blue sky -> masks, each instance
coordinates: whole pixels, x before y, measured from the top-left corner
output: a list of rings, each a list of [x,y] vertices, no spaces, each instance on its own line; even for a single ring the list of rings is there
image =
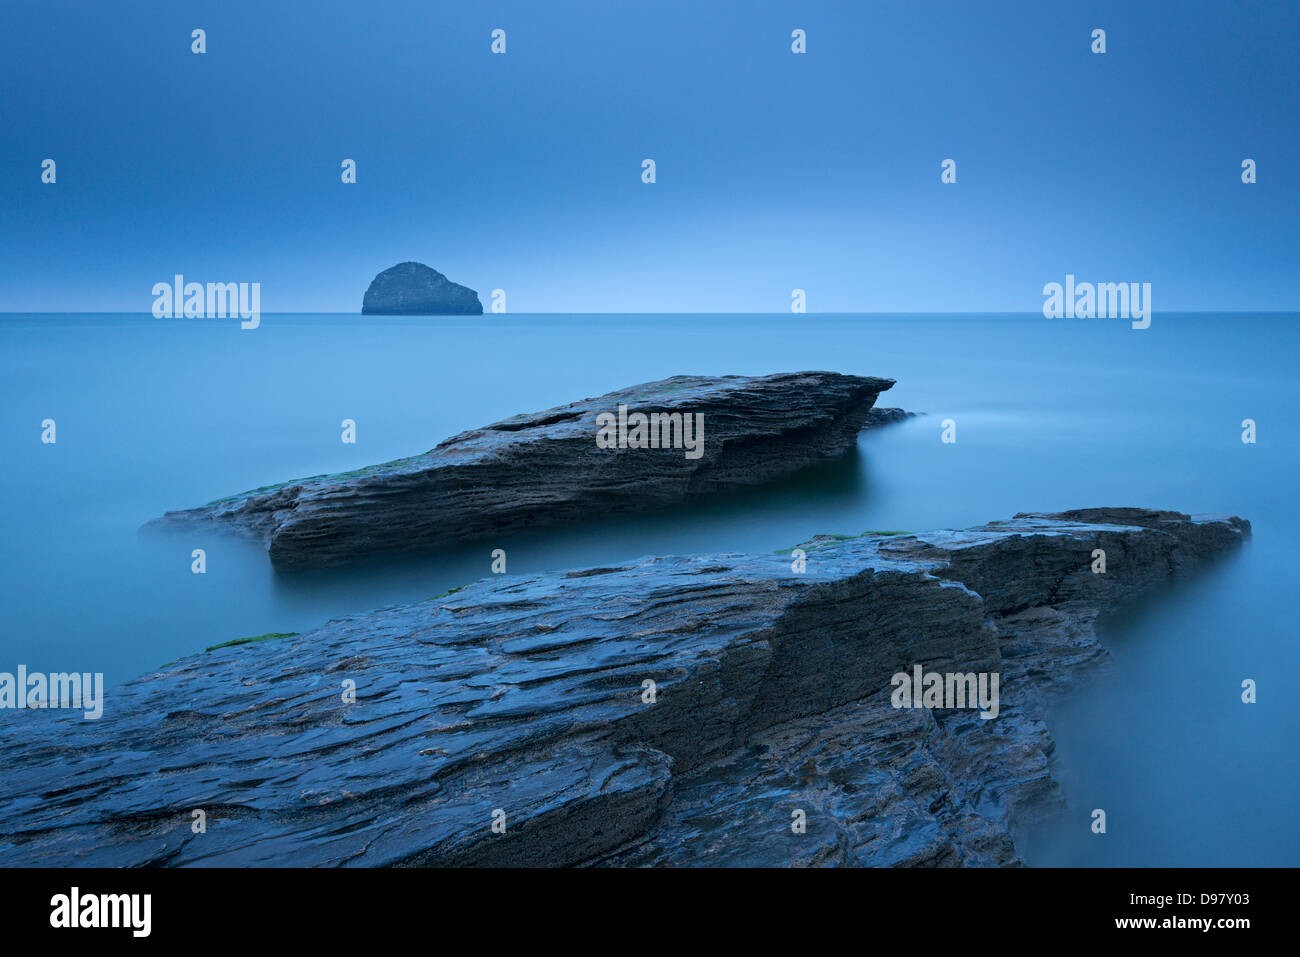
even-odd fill
[[[1298,309],[1300,234],[1300,5],[1287,3],[809,2],[353,2],[7,0],[0,12],[0,311],[149,311],[152,285],[179,272],[194,281],[260,281],[263,311],[357,311],[371,276],[399,260],[421,260],[481,293],[505,288],[510,312],[786,312],[794,287],[806,289],[809,311],[1038,311],[1046,281],[1150,281],[1155,311]],[[358,183],[340,183],[342,159],[358,161]],[[207,30],[207,54],[190,53],[190,31]],[[507,54],[489,52],[492,29],[507,30]],[[39,182],[43,158],[57,160],[57,184]],[[1240,162],[1257,160],[1258,183],[1241,184]],[[957,160],[957,184],[939,182],[944,158]],[[1092,29],[1107,30],[1107,53],[1090,53]],[[807,54],[790,52],[792,29],[807,31]],[[641,183],[641,161],[656,159],[658,182]]]

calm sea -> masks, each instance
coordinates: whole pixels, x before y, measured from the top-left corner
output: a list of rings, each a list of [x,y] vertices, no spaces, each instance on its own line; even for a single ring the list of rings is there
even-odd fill
[[[1120,320],[1047,320],[1039,316],[980,314],[921,316],[530,316],[451,318],[267,315],[258,330],[242,331],[236,321],[164,320],[128,315],[0,315],[1,669],[103,671],[111,684],[221,641],[273,631],[303,631],[337,615],[435,595],[488,574],[491,547],[505,546],[512,574],[613,561],[649,554],[779,549],[823,532],[968,526],[1026,511],[1097,505],[1135,505],[1238,514],[1253,522],[1254,538],[1240,553],[1127,612],[1104,631],[1116,672],[1061,707],[1052,724],[1071,811],[1037,829],[1023,845],[1031,863],[1043,865],[1300,865],[1300,825],[1293,811],[1300,784],[1296,570],[1300,315],[1158,315],[1144,332]],[[466,428],[672,374],[759,374],[812,368],[897,378],[879,404],[924,412],[927,416],[861,436],[858,452],[782,483],[676,511],[612,520],[339,571],[275,575],[259,545],[212,536],[140,537],[138,526],[163,512],[286,479],[354,468],[419,452]],[[1088,830],[1093,807],[1108,811],[1106,836]],[[207,574],[191,574],[191,549],[207,549]],[[1258,704],[1240,703],[1242,679],[1258,682]],[[940,443],[940,422],[957,422],[957,443]],[[343,419],[356,421],[356,445],[340,441]],[[56,420],[57,443],[41,444],[44,419]],[[1256,421],[1257,443],[1240,441],[1246,418]]]

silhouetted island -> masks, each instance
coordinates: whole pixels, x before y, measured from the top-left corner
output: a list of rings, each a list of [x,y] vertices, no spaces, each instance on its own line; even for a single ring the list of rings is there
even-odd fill
[[[362,314],[401,315],[483,315],[483,308],[476,291],[451,281],[444,275],[422,263],[404,262],[380,272],[372,281],[363,298]]]

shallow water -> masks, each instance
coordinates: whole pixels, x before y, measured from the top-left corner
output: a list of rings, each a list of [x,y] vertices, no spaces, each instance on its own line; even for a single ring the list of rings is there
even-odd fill
[[[1031,864],[1300,865],[1300,829],[1290,813],[1300,776],[1295,739],[1300,723],[1286,684],[1300,669],[1292,610],[1297,512],[1291,490],[1300,460],[1297,315],[1156,315],[1150,329],[1134,332],[1126,322],[983,314],[928,316],[530,316],[451,318],[268,315],[250,332],[231,322],[124,316],[0,316],[0,427],[6,453],[0,476],[2,609],[0,669],[103,671],[111,684],[224,640],[274,631],[302,631],[344,613],[428,597],[488,574],[492,547],[506,547],[510,573],[602,563],[656,553],[779,549],[819,533],[964,527],[1026,511],[1101,505],[1138,505],[1241,515],[1253,522],[1254,538],[1237,554],[1117,617],[1103,632],[1116,661],[1112,674],[1060,708],[1052,723],[1071,809],[1033,832],[1024,846]],[[354,468],[416,453],[465,428],[674,374],[754,374],[824,368],[899,380],[880,402],[927,415],[862,435],[857,452],[774,485],[664,513],[611,519],[348,569],[276,575],[259,545],[204,533],[141,537],[137,527],[163,512],[286,479]],[[1260,685],[1257,705],[1240,703],[1240,682],[1249,676]],[[1090,833],[1090,810],[1107,810],[1108,834]],[[207,574],[191,574],[191,549],[207,549]],[[57,422],[57,444],[41,444],[41,421]],[[339,440],[345,417],[357,422],[356,445]],[[1245,417],[1257,421],[1258,443],[1240,441]],[[939,442],[945,418],[957,423],[957,443]]]

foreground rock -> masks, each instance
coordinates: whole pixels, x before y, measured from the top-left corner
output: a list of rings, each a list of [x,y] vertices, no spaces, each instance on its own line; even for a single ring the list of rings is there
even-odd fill
[[[902,422],[922,414],[897,408],[876,408],[872,409],[868,416],[866,423],[866,428],[874,428]]]
[[[1045,704],[1105,657],[1092,629],[1098,613],[1233,547],[1250,533],[1245,521],[1133,509],[1096,509],[1017,518],[972,530],[858,538],[806,546],[807,569],[796,575],[789,555],[654,558],[616,567],[483,581],[445,597],[334,621],[310,633],[197,655],[110,693],[102,720],[86,723],[75,712],[13,712],[0,727],[0,865],[821,865],[1004,865],[1017,863],[1016,828],[1062,799],[1048,763],[1052,744],[1042,720]],[[891,676],[920,664],[928,671],[1001,674],[999,714],[986,721],[974,710],[899,710],[890,705]],[[193,810],[206,811],[207,833],[191,833]],[[1107,573],[1090,571],[1095,548],[1106,550]],[[806,814],[806,834],[791,831],[795,811]],[[506,833],[491,830],[496,811],[505,812]],[[348,682],[355,682],[356,703],[341,700]]]
[[[441,273],[421,263],[403,262],[380,272],[372,281],[364,294],[362,314],[421,315],[481,315],[484,311],[475,291],[449,280]]]
[[[452,437],[425,454],[343,474],[316,477],[260,489],[187,511],[171,512],[150,526],[223,525],[260,538],[277,566],[332,565],[375,554],[426,548],[601,515],[675,505],[696,496],[757,483],[785,475],[854,446],[879,393],[892,387],[893,380],[816,372],[755,377],[675,376],[531,415],[522,415]],[[689,448],[598,448],[598,415],[617,412],[622,404],[632,413],[677,415],[679,426],[703,419],[698,458]]]

